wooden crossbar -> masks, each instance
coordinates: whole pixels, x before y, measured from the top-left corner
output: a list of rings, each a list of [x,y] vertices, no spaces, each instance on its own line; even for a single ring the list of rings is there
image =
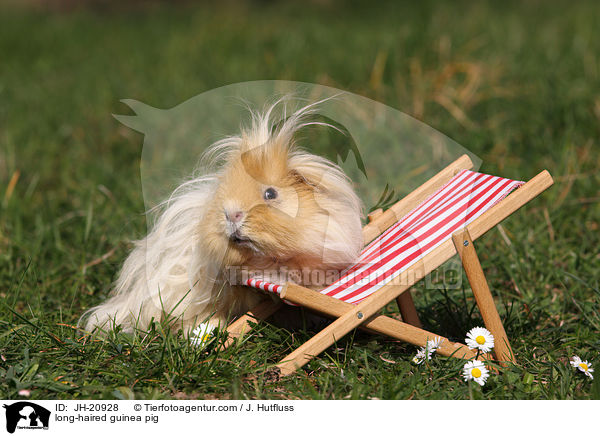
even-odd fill
[[[453,342],[445,338],[409,324],[383,315],[376,315],[370,319],[368,319],[359,327],[372,333],[379,333],[416,345],[423,345],[429,340],[439,337],[443,339],[442,345],[438,351],[439,354],[469,359],[475,357],[476,354],[463,344]],[[355,306],[349,303],[327,296],[304,287],[289,283],[281,293],[283,299],[331,317],[338,318],[342,316]]]

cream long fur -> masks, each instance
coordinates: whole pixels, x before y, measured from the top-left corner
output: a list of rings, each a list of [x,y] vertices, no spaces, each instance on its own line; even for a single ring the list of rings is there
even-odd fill
[[[189,331],[208,318],[213,325],[224,323],[227,317],[240,315],[263,298],[253,290],[230,283],[225,270],[233,266],[247,267],[259,275],[263,269],[291,268],[317,268],[341,270],[356,260],[363,244],[361,229],[362,204],[354,192],[350,180],[337,165],[321,157],[310,154],[296,147],[293,138],[298,129],[314,123],[305,120],[316,110],[314,104],[298,110],[276,126],[272,119],[273,111],[281,100],[262,113],[252,113],[252,125],[238,136],[228,137],[212,145],[205,153],[202,160],[213,173],[186,181],[160,207],[161,213],[149,234],[138,242],[124,263],[109,299],[85,313],[81,320],[87,331],[113,329],[117,324],[127,331],[137,329],[146,330],[152,321],[171,320],[173,327]],[[270,186],[278,192],[278,198],[266,201],[264,191]],[[243,218],[237,222],[231,222],[228,212],[240,214]],[[239,234],[242,239],[235,242],[232,238]]]

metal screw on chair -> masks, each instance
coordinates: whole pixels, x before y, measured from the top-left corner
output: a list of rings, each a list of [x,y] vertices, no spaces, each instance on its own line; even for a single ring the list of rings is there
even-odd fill
[[[357,314],[357,318],[360,319],[362,319],[364,315],[363,314],[362,312],[358,312]]]
[[[463,243],[463,244],[465,247],[469,245],[469,241],[465,240]]]

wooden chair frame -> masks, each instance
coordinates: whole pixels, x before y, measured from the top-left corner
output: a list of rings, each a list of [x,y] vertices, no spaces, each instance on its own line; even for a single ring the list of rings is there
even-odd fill
[[[344,302],[292,283],[287,283],[279,295],[282,299],[334,318],[333,322],[287,356],[276,366],[284,376],[294,372],[355,328],[359,328],[386,335],[419,346],[425,346],[427,340],[440,336],[422,329],[409,289],[420,280],[458,253],[472,289],[486,328],[495,336],[494,356],[502,366],[508,361],[515,362],[513,353],[476,252],[472,242],[551,186],[553,182],[551,175],[544,170],[477,218],[461,231],[456,233],[422,258],[420,263],[401,273],[399,281],[402,285],[392,284],[386,285],[357,305]],[[370,222],[363,228],[365,245],[373,240],[444,185],[460,170],[472,168],[472,163],[468,155],[463,155],[414,191],[384,211],[379,210],[369,215]],[[250,323],[267,318],[280,307],[281,302],[267,300],[231,324],[228,329],[229,337],[223,347],[227,346],[250,330]],[[471,359],[476,354],[464,344],[452,342],[445,338],[437,352],[443,355]],[[404,322],[379,314],[380,310],[396,298]]]

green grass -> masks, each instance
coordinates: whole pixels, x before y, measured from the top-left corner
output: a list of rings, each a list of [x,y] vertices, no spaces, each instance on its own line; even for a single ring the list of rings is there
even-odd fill
[[[600,399],[600,375],[592,382],[569,367],[568,358],[576,354],[600,367],[600,80],[600,39],[596,37],[600,11],[595,3],[530,2],[496,6],[490,3],[407,4],[374,7],[330,1],[311,4],[229,3],[220,7],[154,7],[143,10],[85,10],[43,13],[0,5],[0,397],[17,398],[19,389],[30,389],[32,398],[114,398],[469,399]],[[291,332],[262,324],[244,343],[219,353],[214,345],[201,352],[159,326],[146,337],[115,334],[105,341],[83,341],[73,326],[83,311],[104,299],[133,239],[143,236],[145,228],[139,170],[142,136],[116,123],[110,113],[128,113],[118,100],[131,97],[158,107],[170,107],[204,91],[227,84],[258,79],[284,79],[326,84],[370,97],[406,112],[437,128],[484,159],[483,171],[526,180],[545,167],[555,176],[556,186],[503,223],[504,236],[495,228],[476,244],[518,361],[481,388],[464,383],[459,375],[462,362],[438,356],[426,366],[411,365],[414,347],[358,331],[326,351],[296,375],[272,383],[264,371],[309,337],[310,332]],[[470,292],[421,290],[415,300],[427,328],[461,341],[471,327],[482,324]]]

